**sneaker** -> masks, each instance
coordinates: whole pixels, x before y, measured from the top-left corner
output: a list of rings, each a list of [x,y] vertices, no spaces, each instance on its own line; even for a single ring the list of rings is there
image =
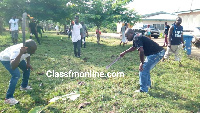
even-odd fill
[[[137,91],[133,91],[136,93],[143,92],[142,90],[135,90]]]
[[[29,86],[25,87],[27,88],[22,88],[20,85],[20,90],[31,90],[33,89]]]
[[[5,103],[7,104],[14,105],[20,102],[18,101],[14,98],[8,98],[10,99],[5,99]]]

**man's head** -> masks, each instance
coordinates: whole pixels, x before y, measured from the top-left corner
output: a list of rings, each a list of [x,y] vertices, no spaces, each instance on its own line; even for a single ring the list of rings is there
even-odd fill
[[[81,22],[81,25],[84,25],[84,22]]]
[[[31,39],[27,40],[25,43],[25,47],[29,47],[27,49],[27,53],[31,55],[34,54],[37,49],[37,46],[35,41]]]
[[[165,22],[165,25],[167,25],[167,22]]]
[[[182,22],[182,18],[181,17],[177,17],[176,20],[176,25],[180,25]]]
[[[126,24],[125,22],[124,26],[128,26],[127,22]]]
[[[79,21],[79,16],[75,16],[75,23],[78,23]]]
[[[127,29],[125,33],[126,38],[127,36],[128,41],[132,41],[133,39],[134,31],[131,29]]]

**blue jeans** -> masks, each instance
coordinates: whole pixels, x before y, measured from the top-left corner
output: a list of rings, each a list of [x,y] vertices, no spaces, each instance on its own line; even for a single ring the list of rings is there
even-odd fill
[[[20,67],[13,70],[14,69],[11,69],[10,61],[1,61],[1,62],[5,68],[9,71],[12,76],[9,83],[9,87],[7,91],[6,97],[7,99],[12,98],[13,98],[13,96],[15,89],[17,83],[19,78],[20,78],[20,73],[19,68],[23,71],[23,77],[21,87],[25,88],[25,86],[26,88],[28,84],[28,80],[30,75],[30,68],[28,69],[26,68],[26,64],[25,60],[23,60],[19,63],[18,67]]]
[[[148,86],[151,86],[150,72],[153,68],[163,57],[165,53],[165,50],[160,51],[159,53],[147,56],[144,62],[143,67],[143,71],[140,71],[139,74],[140,90],[144,92],[148,92]]]

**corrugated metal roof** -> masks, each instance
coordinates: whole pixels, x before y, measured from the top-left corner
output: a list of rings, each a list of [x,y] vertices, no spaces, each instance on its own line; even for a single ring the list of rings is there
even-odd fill
[[[200,9],[195,9],[193,10],[189,10],[177,12],[174,13],[178,14],[181,14],[194,12],[200,12]]]
[[[178,16],[177,15],[167,14],[158,14],[160,15],[149,16],[151,17],[142,18],[142,20],[164,20],[175,21]]]

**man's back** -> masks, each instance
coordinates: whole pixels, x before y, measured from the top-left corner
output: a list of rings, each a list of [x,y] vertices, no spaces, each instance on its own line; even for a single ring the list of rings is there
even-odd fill
[[[31,31],[35,31],[36,29],[36,23],[32,22],[29,23],[29,29],[30,27]]]
[[[146,37],[142,35],[138,35],[140,36],[135,36],[133,39],[133,47],[134,47],[138,48],[143,47],[145,56],[147,56],[158,53],[159,52],[164,49],[161,47],[155,42],[147,37]]]

